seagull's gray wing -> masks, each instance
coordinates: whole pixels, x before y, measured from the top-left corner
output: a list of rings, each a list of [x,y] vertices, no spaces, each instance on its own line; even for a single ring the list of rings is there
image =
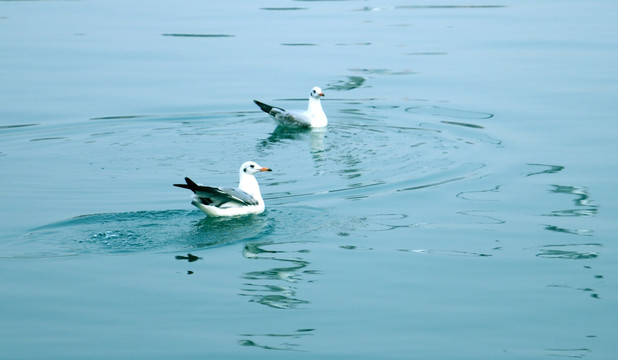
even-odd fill
[[[261,109],[263,111],[267,113],[276,121],[278,125],[285,126],[292,126],[311,127],[311,119],[307,116],[305,112],[301,111],[287,111],[282,108],[273,106],[254,100],[254,101]]]
[[[223,204],[231,202],[241,205],[256,205],[259,203],[253,197],[239,189],[204,186],[197,184],[187,177],[185,178],[186,184],[174,184],[174,186],[188,189],[194,192],[203,204],[219,207]]]
[[[194,194],[206,205],[210,205],[218,207],[225,203],[234,202],[244,205],[258,205],[258,202],[250,195],[238,189],[203,186],[198,186]]]
[[[305,112],[301,111],[290,111],[276,112],[274,108],[271,112],[271,115],[279,125],[290,126],[311,127],[311,119]]]

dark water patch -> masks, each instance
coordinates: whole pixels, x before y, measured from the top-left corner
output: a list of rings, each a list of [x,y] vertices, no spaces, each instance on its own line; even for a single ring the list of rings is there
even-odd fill
[[[373,44],[370,42],[358,42],[356,43],[340,43],[334,44],[337,46],[369,46]]]
[[[67,138],[65,137],[44,137],[42,138],[36,138],[29,140],[32,142],[42,141],[59,140],[63,140]]]
[[[0,126],[0,130],[8,129],[12,129],[19,128],[35,126],[39,125],[41,124],[35,123],[32,123],[28,124],[18,124],[6,125]]]
[[[235,37],[235,35],[225,34],[201,34],[179,33],[165,33],[161,35],[167,37],[175,37],[196,38],[226,38]]]
[[[318,46],[318,44],[312,43],[281,43],[282,47],[283,46],[300,47],[307,46],[309,47],[314,46]]]
[[[405,55],[416,56],[437,56],[448,55],[448,53],[446,52],[413,52],[409,53],[405,53]]]
[[[259,9],[269,11],[291,11],[306,10],[309,8],[301,7],[264,7]]]
[[[147,118],[154,117],[151,115],[121,115],[117,116],[111,116],[97,117],[91,118],[88,120],[115,120],[132,119]]]
[[[442,121],[440,122],[445,124],[452,125],[460,126],[477,129],[484,129],[484,127],[480,125],[469,123],[460,122],[450,121]]]
[[[354,10],[357,11],[362,11],[371,12],[384,10],[382,8],[369,6],[365,6],[359,9]]]
[[[342,245],[338,247],[345,250],[366,250],[370,251],[374,249],[373,248],[367,247],[361,247],[354,245]]]
[[[116,134],[116,132],[110,131],[111,132],[107,132],[95,133],[89,135],[93,137],[102,136],[111,135]]]

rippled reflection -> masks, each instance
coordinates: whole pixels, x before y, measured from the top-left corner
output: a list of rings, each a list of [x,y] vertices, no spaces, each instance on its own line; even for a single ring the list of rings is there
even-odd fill
[[[258,143],[256,147],[259,154],[266,155],[266,151],[271,149],[279,143],[290,141],[308,141],[310,146],[310,152],[319,158],[319,155],[325,148],[324,140],[327,132],[327,128],[321,128],[311,129],[277,126],[269,136]]]
[[[248,259],[253,259],[266,260],[269,262],[275,262],[278,266],[271,267],[261,270],[251,271],[246,273],[241,277],[247,281],[241,290],[241,295],[249,297],[250,301],[273,308],[280,309],[288,309],[295,308],[309,303],[309,301],[299,298],[296,283],[303,282],[310,282],[305,277],[317,273],[307,267],[311,264],[301,257],[289,257],[289,252],[265,249],[265,247],[271,246],[282,245],[269,242],[265,243],[249,243],[244,246],[243,255]],[[301,254],[307,252],[306,250],[296,250],[295,253]]]
[[[240,334],[240,336],[244,338],[238,341],[239,345],[243,346],[256,347],[268,350],[302,351],[300,349],[301,344],[297,341],[302,338],[313,335],[315,329],[298,329],[288,333],[249,334]],[[265,343],[270,343],[270,345],[266,345]]]
[[[362,87],[366,80],[364,77],[358,76],[347,76],[347,80],[339,80],[333,83],[328,84],[325,90],[346,91],[356,89]]]
[[[553,185],[553,189],[549,191],[552,193],[573,195],[575,198],[573,201],[575,205],[584,209],[579,208],[553,211],[548,215],[553,216],[593,216],[597,214],[598,210],[598,206],[592,203],[587,189],[579,186],[569,186]]]
[[[571,234],[575,235],[592,236],[593,234],[593,230],[589,229],[570,229],[556,226],[552,225],[547,225],[544,230],[554,231],[560,233]]]
[[[529,166],[547,168],[540,171],[535,171],[527,173],[526,176],[531,176],[543,174],[552,174],[557,173],[563,170],[564,166],[557,165],[541,164],[530,163]]]
[[[586,243],[584,244],[572,244],[550,245],[546,245],[538,247],[539,252],[536,256],[544,258],[563,259],[577,260],[598,258],[599,254],[597,251],[589,251],[588,248],[595,248],[602,247],[602,244],[596,243]],[[583,248],[586,250],[578,250]]]

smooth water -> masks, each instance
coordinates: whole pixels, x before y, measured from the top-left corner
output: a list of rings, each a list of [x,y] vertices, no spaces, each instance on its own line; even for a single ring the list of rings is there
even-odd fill
[[[610,1],[534,1],[481,3],[333,1],[231,2],[175,1],[0,1],[0,218],[0,347],[3,359],[175,359],[194,355],[200,358],[431,359],[512,359],[567,358],[612,359],[617,352],[617,196],[618,28],[618,4]],[[171,186],[187,176],[209,185],[234,186],[240,163],[252,159],[275,171],[257,175],[268,208],[263,215],[213,220],[191,206],[189,192]],[[327,95],[322,102],[330,122],[328,129],[307,131],[275,129],[274,123],[252,103],[253,98],[288,109],[303,108],[312,86],[321,86]]]

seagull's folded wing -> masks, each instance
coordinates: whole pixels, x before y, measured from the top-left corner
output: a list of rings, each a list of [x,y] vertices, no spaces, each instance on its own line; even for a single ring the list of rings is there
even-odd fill
[[[276,112],[273,110],[271,114],[275,113],[273,116],[279,125],[289,125],[305,127],[309,127],[311,124],[311,119],[305,112],[297,111],[290,111]]]
[[[195,190],[195,195],[200,199],[203,204],[219,207],[223,204],[231,202],[236,203],[239,205],[256,205],[259,203],[252,196],[238,189],[203,186],[199,185]]]

